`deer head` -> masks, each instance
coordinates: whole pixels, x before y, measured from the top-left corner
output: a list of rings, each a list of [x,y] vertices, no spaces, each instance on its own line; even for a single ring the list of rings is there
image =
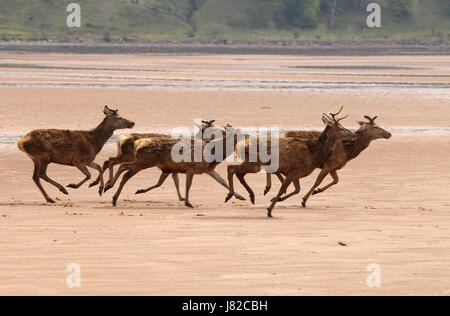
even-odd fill
[[[135,124],[135,123],[126,119],[122,118],[118,113],[118,110],[112,110],[107,106],[106,105],[103,111],[103,112],[106,116],[105,121],[108,127],[113,130],[134,128]]]
[[[195,134],[195,138],[202,138],[202,140],[206,134],[206,139],[210,139],[208,137],[215,133],[218,129],[219,130],[223,132],[221,129],[215,127],[214,122],[215,124],[216,120],[202,120],[199,122],[203,123],[201,125],[196,122],[195,123],[195,128],[194,130]]]
[[[342,106],[339,112],[334,114],[330,112],[331,113],[324,113],[322,119],[324,123],[327,127],[328,128],[330,133],[338,139],[343,140],[347,140],[352,139],[356,137],[356,134],[342,126],[340,122],[347,118],[349,116],[347,115],[343,117],[339,118],[338,117],[344,108]]]
[[[363,121],[359,122],[360,128],[357,132],[364,132],[371,140],[382,139],[390,139],[392,136],[392,134],[386,130],[378,126],[375,122],[377,118],[377,116],[376,116],[372,118],[367,115],[363,117],[368,121]]]

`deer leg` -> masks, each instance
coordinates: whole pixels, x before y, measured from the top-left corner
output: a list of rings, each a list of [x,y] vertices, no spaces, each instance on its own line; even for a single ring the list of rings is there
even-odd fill
[[[177,173],[172,173],[172,177],[176,188],[178,197],[181,202],[185,201],[186,200],[182,197],[179,186],[179,178]]]
[[[234,182],[233,177],[235,173],[235,169],[237,166],[230,165],[227,169],[228,171],[229,190],[229,192],[225,200],[225,204],[226,203],[234,196]]]
[[[40,182],[40,165],[39,161],[35,160],[33,160],[34,164],[33,180],[41,192],[48,203],[56,203],[55,201],[50,198],[42,186],[42,185]]]
[[[285,180],[282,175],[281,173],[276,173],[277,176],[281,183],[284,183],[284,179]]]
[[[210,176],[217,182],[227,189],[230,190],[230,188],[229,186],[223,178],[222,178],[215,170],[208,173],[206,173]],[[239,200],[245,200],[245,198],[238,194],[234,192],[234,196]]]
[[[281,183],[282,184],[283,184],[285,179],[284,178],[282,174],[278,172],[279,173],[276,173],[277,176]],[[287,193],[287,189],[286,191],[282,194],[286,194]]]
[[[124,172],[132,169],[134,165],[134,163],[124,163],[122,164],[121,164],[112,182],[107,181],[109,182],[105,185],[104,193],[105,193],[114,187],[114,186],[118,180],[121,174]]]
[[[271,189],[272,185],[272,175],[268,173],[267,172],[266,179],[266,185],[264,193],[264,196],[268,194],[266,193],[269,193]]]
[[[99,171],[100,185],[98,192],[100,196],[102,196],[104,188],[103,171],[101,167],[97,164],[94,162],[88,165],[88,166]]]
[[[325,178],[329,173],[329,170],[325,169],[323,169],[319,175],[315,183],[311,189],[308,193],[303,199],[302,206],[306,208],[306,204],[309,198],[317,187],[322,183]]]
[[[109,164],[109,160],[107,161],[105,161],[103,165],[103,168],[101,168],[101,171],[99,175],[95,181],[89,185],[90,188],[95,186],[99,184],[101,180],[101,178],[106,170],[107,169],[108,169]]]
[[[146,193],[161,186],[163,184],[170,174],[171,173],[163,172],[161,175],[159,180],[157,184],[147,189],[138,190],[135,194],[137,195]]]
[[[236,175],[241,184],[242,184],[249,194],[251,203],[254,205],[255,205],[255,195],[253,191],[246,181],[245,180],[245,175],[247,174],[241,173],[236,174]]]
[[[110,160],[114,158],[110,158],[110,159],[104,162],[103,164],[103,168],[101,168],[101,171],[96,180],[89,185],[90,188],[94,187],[98,184],[99,184],[102,178],[104,173],[105,173],[106,169],[108,169]],[[109,178],[112,179],[112,177]]]
[[[80,188],[84,183],[85,183],[91,179],[91,174],[87,169],[85,165],[81,165],[76,167],[87,177],[78,184],[71,184],[66,187],[76,189]]]
[[[104,162],[103,167],[102,169],[101,167],[101,171],[99,175],[94,182],[92,182],[89,186],[89,188],[93,187],[99,184],[102,178],[104,173],[108,167],[109,165],[109,160],[108,160]]]
[[[113,206],[117,206],[117,201],[125,185],[132,177],[136,175],[139,171],[134,169],[130,169],[132,170],[128,170],[128,171],[123,177],[119,187],[113,198]]]
[[[185,206],[189,207],[190,208],[194,208],[192,204],[189,201],[189,195],[190,189],[192,185],[194,174],[195,173],[191,170],[189,168],[186,174],[186,189],[185,202]]]
[[[241,164],[243,165],[234,165],[228,166],[228,175],[230,190],[230,192],[226,198],[225,203],[227,203],[235,194],[234,190],[234,186],[233,175],[236,174],[236,175],[240,174],[244,176],[249,173],[257,173],[261,170],[259,165],[247,165]],[[253,200],[254,198],[254,193],[250,188],[248,185],[246,188],[251,200],[253,196]]]
[[[96,179],[96,180],[89,185],[89,188],[96,186],[100,183],[101,179],[101,174],[102,176],[103,172],[102,170],[101,173]]]
[[[40,165],[40,178],[47,182],[51,184],[60,190],[63,194],[68,195],[70,195],[69,194],[65,188],[60,184],[48,177],[47,174],[48,163],[46,162],[42,162],[41,160]]]
[[[115,181],[114,172],[114,166],[128,161],[122,156],[118,156],[116,157],[110,158],[109,160],[105,162],[103,168],[103,173],[107,168],[109,171],[109,178],[106,184],[106,186],[110,185],[110,188],[112,188],[117,180],[117,178]],[[127,162],[131,162],[134,159],[130,159],[132,160]]]
[[[329,174],[333,177],[333,182],[332,182],[328,185],[323,188],[319,188],[314,191],[312,195],[316,195],[322,193],[327,190],[333,186],[338,184],[339,183],[339,179],[336,169]]]
[[[272,174],[267,174],[267,183],[264,194],[265,195],[270,192],[272,185]],[[276,174],[281,183],[281,185],[284,181],[284,179],[281,173],[276,173]],[[286,194],[286,192],[283,193]]]
[[[285,201],[293,196],[294,196],[300,193],[301,189],[300,185],[300,181],[301,180],[297,179],[293,181],[293,183],[295,188],[294,192],[293,192],[290,194],[279,198],[278,202],[280,202]],[[270,201],[272,202],[276,201],[275,200],[275,198]]]
[[[292,174],[288,174],[288,175],[284,181],[275,199],[272,203],[268,209],[268,217],[271,218],[272,216],[272,212],[277,202],[282,195],[287,189],[291,183],[294,179],[294,175]]]

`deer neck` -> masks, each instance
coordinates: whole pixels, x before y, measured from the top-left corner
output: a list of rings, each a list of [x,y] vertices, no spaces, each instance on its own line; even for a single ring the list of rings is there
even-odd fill
[[[109,139],[113,136],[114,130],[114,129],[110,127],[107,123],[106,117],[96,128],[89,132],[88,133],[88,137],[90,142],[94,148],[97,153],[100,152],[103,147]]]
[[[366,133],[365,131],[356,131],[357,137],[355,140],[353,140],[345,143],[345,149],[347,154],[348,160],[351,160],[357,157],[361,154],[361,152],[368,148],[372,140]]]
[[[217,158],[219,160],[214,162],[216,163],[220,163],[224,161],[231,155],[234,153],[234,147],[229,151],[228,152],[227,144],[227,140],[228,140],[233,136],[227,136],[227,134],[224,134],[223,137],[209,141],[206,141],[205,145],[206,144],[207,144],[213,148],[222,148],[222,156]],[[234,135],[234,140],[236,143],[237,137],[238,136]],[[215,151],[211,153],[215,155]]]
[[[312,147],[313,160],[317,166],[322,166],[329,158],[332,154],[336,146],[337,138],[336,136],[331,135],[329,126],[327,127],[317,140]]]

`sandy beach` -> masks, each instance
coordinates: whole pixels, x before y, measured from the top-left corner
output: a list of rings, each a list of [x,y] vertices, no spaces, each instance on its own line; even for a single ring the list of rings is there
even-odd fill
[[[0,53],[0,140],[2,189],[0,195],[0,295],[450,295],[450,160],[448,156],[450,140],[450,56],[337,57],[222,55],[97,55],[10,53]],[[322,129],[321,114],[343,106],[350,116],[343,125],[356,129],[363,115],[379,116],[377,123],[393,133],[392,140],[378,140],[340,172],[340,184],[328,192],[311,198],[308,208],[301,208],[301,198],[312,185],[319,171],[302,181],[302,194],[278,205],[271,220],[266,217],[266,209],[279,186],[277,181],[270,195],[264,197],[265,175],[248,175],[248,182],[258,194],[255,207],[248,201],[224,202],[227,191],[207,176],[195,176],[190,200],[196,208],[191,211],[178,201],[172,180],[168,179],[162,187],[143,196],[135,196],[134,192],[157,182],[160,170],[144,170],[126,185],[117,208],[111,205],[113,190],[102,197],[86,186],[65,196],[52,186],[43,184],[50,196],[58,199],[55,205],[47,205],[32,180],[33,163],[15,145],[20,136],[39,128],[91,129],[101,122],[104,104],[120,110],[121,115],[136,122],[135,131],[168,133],[176,127],[194,127],[194,119],[216,119],[219,125],[229,123],[237,127],[279,127],[285,129]],[[73,168],[51,164],[47,174],[63,185],[82,180],[83,175]],[[66,286],[67,266],[72,263],[81,266],[82,287],[71,289]],[[370,288],[366,282],[371,264],[380,265],[382,279],[381,288]],[[112,139],[96,159],[99,164],[116,152]],[[216,169],[225,179],[226,167],[224,163]],[[238,184],[237,191],[247,197],[244,188]],[[181,176],[183,195],[185,177]]]

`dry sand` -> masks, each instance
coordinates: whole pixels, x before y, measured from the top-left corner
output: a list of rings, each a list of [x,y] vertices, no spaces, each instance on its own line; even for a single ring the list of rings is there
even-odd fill
[[[450,89],[450,58],[413,56],[380,58],[241,56],[133,56],[2,54],[0,64],[11,64],[0,69],[0,139],[2,188],[0,195],[0,295],[26,294],[37,295],[135,294],[142,295],[335,295],[450,294],[450,201],[449,197]],[[44,182],[50,196],[60,198],[55,206],[46,204],[31,179],[32,162],[13,145],[19,136],[32,129],[49,127],[79,129],[93,128],[101,119],[101,107],[106,104],[120,108],[122,115],[136,121],[136,130],[166,132],[177,126],[191,127],[195,118],[215,119],[238,126],[278,126],[284,128],[320,128],[320,114],[344,104],[350,117],[346,125],[354,127],[363,114],[378,115],[380,124],[394,131],[391,141],[377,141],[340,173],[341,183],[325,194],[312,197],[306,210],[300,207],[301,195],[279,205],[271,221],[265,217],[270,198],[263,195],[265,176],[249,175],[248,181],[258,193],[256,207],[240,200],[224,205],[225,190],[206,176],[195,176],[191,198],[197,209],[186,209],[177,199],[171,178],[161,188],[137,198],[133,192],[155,183],[160,175],[158,170],[145,170],[126,185],[117,209],[111,206],[111,192],[100,199],[94,189],[83,188],[66,197]],[[61,184],[68,184],[83,177],[73,168],[51,165],[48,173]],[[66,285],[67,267],[71,263],[80,264],[82,271],[82,288],[70,290]],[[373,289],[367,286],[368,264],[377,263],[382,271],[382,287]],[[101,162],[115,153],[114,145],[108,144],[96,160]],[[311,186],[315,176],[302,180],[302,194]],[[367,78],[374,75],[382,84],[366,83]],[[217,171],[225,177],[225,165],[220,165]],[[53,67],[78,68],[85,69],[57,69]],[[277,182],[271,194],[279,187]]]

